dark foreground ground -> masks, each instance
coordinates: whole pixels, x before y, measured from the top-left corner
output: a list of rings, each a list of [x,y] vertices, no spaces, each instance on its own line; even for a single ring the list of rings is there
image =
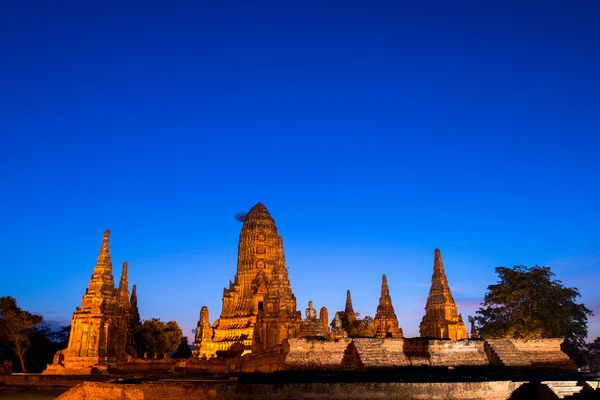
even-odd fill
[[[94,381],[100,383],[112,383],[125,387],[139,387],[152,382],[158,383],[163,382],[165,386],[176,388],[180,385],[203,385],[230,386],[252,391],[261,386],[274,389],[285,387],[292,391],[307,384],[314,385],[327,389],[331,387],[376,387],[396,383],[437,383],[456,384],[449,387],[470,387],[462,384],[470,382],[475,383],[507,381],[520,382],[567,381],[598,381],[599,375],[570,372],[504,371],[487,368],[458,368],[454,370],[427,368],[426,368],[368,372],[298,371],[279,372],[268,374],[235,374],[227,375],[163,376],[150,377],[132,376],[53,376],[34,374],[16,374],[9,377],[5,375],[0,383],[0,400],[47,400],[54,399],[74,386],[84,381]],[[545,398],[527,396],[523,398]],[[297,398],[287,396],[284,398]]]
[[[26,390],[28,391],[14,390],[4,391],[0,390],[0,400],[53,400],[61,394],[67,390]]]

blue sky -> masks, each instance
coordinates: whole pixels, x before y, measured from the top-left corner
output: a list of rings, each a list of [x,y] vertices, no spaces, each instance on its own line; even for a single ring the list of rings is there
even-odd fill
[[[176,319],[189,337],[202,305],[208,305],[212,322],[220,313],[222,290],[235,275],[239,224],[232,215],[263,201],[275,219],[284,242],[292,287],[302,311],[309,300],[334,312],[343,309],[346,289],[352,290],[355,308],[362,315],[375,315],[382,274],[386,273],[399,322],[407,336],[417,335],[432,273],[433,250],[440,247],[453,293],[463,317],[474,314],[499,265],[549,265],[566,286],[580,288],[583,303],[600,314],[600,245],[598,196],[600,109],[598,2],[536,1],[409,2],[341,1],[204,2],[200,1],[49,1],[9,0],[0,4],[0,172],[2,274],[0,295],[13,295],[25,309],[44,314],[49,321],[67,321],[80,301],[92,273],[104,229],[111,229],[113,262],[118,280],[121,262],[129,260],[130,282],[138,284],[141,318]],[[600,336],[600,317],[590,318],[590,337]]]

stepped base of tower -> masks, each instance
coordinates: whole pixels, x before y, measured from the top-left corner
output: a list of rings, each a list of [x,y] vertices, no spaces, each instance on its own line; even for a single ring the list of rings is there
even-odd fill
[[[467,339],[467,333],[466,328],[463,322],[452,322],[442,319],[437,320],[426,320],[421,323],[420,328],[420,336],[426,338],[436,338],[458,340]]]
[[[94,357],[86,357],[70,355],[61,351],[60,351],[55,355],[53,364],[48,364],[47,368],[43,372],[43,374],[89,375],[90,374],[97,374],[108,373],[108,369],[110,365],[115,365],[119,362],[127,362],[133,360],[129,356],[129,360],[124,356],[120,361],[115,357],[102,357],[98,356]]]
[[[198,354],[207,358],[216,357],[218,352],[227,355],[234,355],[245,354],[251,351],[254,326],[256,322],[256,316],[252,316],[247,317],[221,318],[218,321],[214,330],[214,336],[210,342],[201,343],[198,350]]]
[[[391,329],[378,329],[376,332],[376,338],[397,338],[401,339],[404,338],[403,331],[400,329],[393,330]]]

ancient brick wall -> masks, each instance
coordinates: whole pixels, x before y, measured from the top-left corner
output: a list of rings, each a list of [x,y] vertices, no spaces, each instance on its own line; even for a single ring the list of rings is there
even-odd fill
[[[273,372],[284,369],[285,355],[283,352],[282,346],[277,346],[269,351],[265,351],[258,353],[253,353],[247,354],[235,359],[230,360],[229,363],[231,370],[239,372],[245,372],[249,373],[256,372],[266,373]]]
[[[178,364],[178,360],[174,359],[167,358],[163,359],[135,359],[131,362],[127,363],[119,363],[113,366],[108,371],[113,374],[142,374],[146,375],[159,374],[170,374],[175,372],[176,365]]]
[[[403,348],[405,355],[409,358],[411,366],[416,367],[426,366],[430,366],[429,339],[414,338],[412,339],[406,339],[403,344]]]
[[[528,362],[531,368],[542,369],[558,369],[575,370],[575,365],[571,359],[561,350],[562,338],[552,338],[550,339],[510,339],[510,341],[516,349],[519,356],[525,358]]]
[[[343,368],[349,370],[375,369],[403,367],[411,366],[410,361],[404,352],[404,345],[405,341],[402,339],[389,339],[355,338],[348,346],[345,352],[343,360]]]
[[[298,370],[327,369],[331,370],[340,369],[345,351],[352,339],[340,339],[336,341],[326,341],[303,339],[287,339],[282,345],[285,356],[285,369],[290,370]]]
[[[480,340],[463,340],[459,341],[441,340],[429,340],[428,349],[430,356],[430,365],[435,367],[440,366],[480,366],[489,365],[489,360],[484,349],[484,341]]]
[[[289,398],[320,400],[375,399],[389,398],[410,400],[415,399],[446,399],[499,400],[508,398],[512,392],[522,384],[521,382],[499,381],[495,382],[411,383],[309,383],[287,384],[241,384],[217,382],[213,383],[185,382],[166,382],[144,383],[137,385],[123,385],[99,383],[84,383],[59,396],[56,400],[116,400],[120,399],[133,400],[209,400],[218,399],[222,400],[245,399],[278,400]]]
[[[489,361],[484,349],[484,341],[468,341],[434,340],[418,338],[412,339],[370,339],[354,339],[345,352],[343,363],[344,369],[370,369],[429,366],[438,367],[461,366],[477,366],[488,365]]]
[[[221,374],[231,372],[231,367],[226,361],[214,358],[206,360],[200,360],[192,358],[185,361],[185,373],[189,375],[201,373],[206,373]]]

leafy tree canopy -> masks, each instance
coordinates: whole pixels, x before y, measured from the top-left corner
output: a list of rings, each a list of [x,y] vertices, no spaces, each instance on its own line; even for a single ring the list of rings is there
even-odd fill
[[[366,316],[365,318],[352,320],[349,324],[347,332],[349,338],[362,338],[375,337],[376,331],[375,325],[372,317]]]
[[[167,355],[176,352],[182,340],[182,330],[175,321],[164,322],[157,318],[152,318],[145,321],[136,328],[135,337],[136,346],[138,351],[138,355],[143,356],[145,352],[148,357]]]
[[[30,339],[34,328],[43,321],[43,317],[40,315],[33,314],[18,307],[15,298],[8,296],[0,297],[0,341],[4,341],[9,342],[12,346],[15,354],[18,358],[20,362],[22,371],[27,372],[25,361],[25,354],[31,343]]]
[[[511,268],[497,267],[496,272],[499,277],[499,283],[489,286],[483,302],[474,319],[480,336],[484,338],[551,338],[562,337],[566,339],[565,346],[581,347],[588,332],[587,327],[587,317],[593,313],[582,304],[577,304],[576,299],[581,296],[576,288],[566,288],[561,281],[551,279],[554,275],[549,267],[539,266],[528,267],[520,265]]]
[[[359,319],[355,316],[358,314],[351,315],[347,315],[345,311],[340,311],[337,313],[342,323],[342,327],[347,331],[348,337],[353,338],[360,338],[375,337],[376,331],[373,318],[367,315],[364,319]]]

